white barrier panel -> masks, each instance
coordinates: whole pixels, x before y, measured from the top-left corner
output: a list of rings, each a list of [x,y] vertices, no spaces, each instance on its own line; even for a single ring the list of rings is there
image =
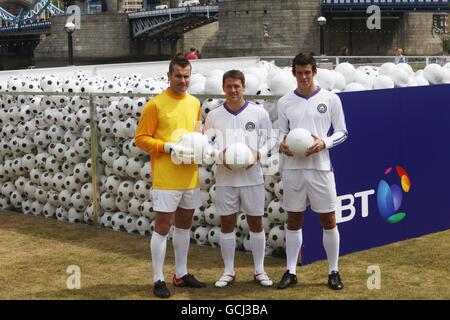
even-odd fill
[[[27,75],[44,75],[51,74],[60,77],[72,76],[76,71],[81,70],[89,76],[104,76],[108,78],[114,75],[128,76],[134,73],[139,73],[145,78],[160,76],[167,74],[169,61],[159,61],[155,62],[147,62],[116,64],[91,65],[50,68],[25,69],[0,71],[0,81],[6,80],[12,76],[16,76],[20,74]],[[234,57],[232,58],[210,59],[202,59],[191,61],[194,73],[203,73],[215,69],[227,70],[234,69],[241,69],[256,64],[260,59],[257,57]]]

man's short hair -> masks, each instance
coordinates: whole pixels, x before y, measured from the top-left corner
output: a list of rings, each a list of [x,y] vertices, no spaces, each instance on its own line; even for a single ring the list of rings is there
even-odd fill
[[[293,59],[292,66],[292,71],[295,75],[295,66],[298,65],[302,66],[311,65],[312,67],[313,72],[317,72],[317,64],[315,59],[312,53],[300,53]]]
[[[224,73],[223,78],[222,85],[224,85],[227,78],[231,78],[241,80],[242,85],[245,86],[245,76],[243,72],[239,70],[231,70]]]
[[[192,70],[191,63],[185,58],[180,56],[176,56],[175,58],[171,60],[169,67],[169,73],[172,73],[174,68],[174,65],[177,65],[183,68],[186,68],[187,66],[191,67],[191,71]]]

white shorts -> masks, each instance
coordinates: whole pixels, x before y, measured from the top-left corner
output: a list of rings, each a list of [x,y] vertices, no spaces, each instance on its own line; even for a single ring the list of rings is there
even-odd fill
[[[178,207],[185,209],[195,209],[201,206],[202,204],[200,189],[196,189],[176,190],[168,190],[154,189],[152,190],[153,206],[153,210],[156,212],[166,212],[168,213],[175,212]]]
[[[265,196],[265,192],[264,183],[259,185],[235,187],[227,186],[216,186],[215,202],[214,202],[216,209],[216,213],[222,216],[240,212],[241,207],[245,213],[252,216],[263,216],[264,212]]]
[[[337,199],[334,175],[333,171],[325,171],[301,169],[297,169],[295,170],[284,170],[282,174],[283,188],[283,202],[282,206],[285,210],[293,212],[304,212],[309,204],[312,211],[319,213],[324,213],[335,212],[337,205]]]

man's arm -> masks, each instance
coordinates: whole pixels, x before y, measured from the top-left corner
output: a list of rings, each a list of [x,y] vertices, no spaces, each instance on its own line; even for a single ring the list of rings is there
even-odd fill
[[[282,141],[287,134],[290,132],[289,123],[283,108],[280,105],[278,101],[277,111],[278,109],[278,120],[279,132],[278,141]]]
[[[201,106],[200,101],[196,100],[198,101],[198,110],[196,123],[194,129],[194,131],[201,133],[202,133],[202,123]]]
[[[213,117],[211,113],[209,113],[206,117],[203,129],[203,135],[204,133],[207,137],[213,148],[213,152],[212,153],[215,160],[218,164],[222,163],[222,158],[221,160],[220,155],[223,150],[219,150],[219,146],[218,139],[222,139],[222,137],[217,138],[217,134],[218,132],[214,127],[214,122]]]
[[[263,109],[264,111],[261,115],[261,124],[262,136],[261,138],[262,146],[259,147],[259,151],[260,157],[267,157],[270,152],[276,147],[279,138],[277,134],[273,129],[271,120],[267,111]]]
[[[293,154],[289,149],[286,143],[285,144],[285,139],[286,135],[290,132],[289,122],[284,111],[284,108],[281,107],[279,101],[277,106],[278,110],[278,116],[279,136],[278,134],[279,149],[282,154],[293,157]]]
[[[135,144],[141,149],[149,153],[164,153],[164,141],[154,138],[154,134],[156,130],[158,123],[158,111],[154,102],[150,100],[145,106],[142,114],[139,121],[135,134]]]
[[[323,139],[326,149],[329,149],[338,145],[344,142],[348,138],[348,133],[346,127],[345,118],[340,98],[336,94],[331,106],[331,118],[333,129],[334,131],[332,135]]]

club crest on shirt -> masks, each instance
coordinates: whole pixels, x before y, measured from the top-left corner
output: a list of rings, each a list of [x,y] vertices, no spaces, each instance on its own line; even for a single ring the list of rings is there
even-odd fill
[[[318,105],[317,108],[318,112],[321,113],[326,113],[327,111],[327,106],[324,104],[322,103]]]
[[[253,131],[256,127],[255,123],[253,122],[247,122],[245,126],[245,129],[248,131]]]

